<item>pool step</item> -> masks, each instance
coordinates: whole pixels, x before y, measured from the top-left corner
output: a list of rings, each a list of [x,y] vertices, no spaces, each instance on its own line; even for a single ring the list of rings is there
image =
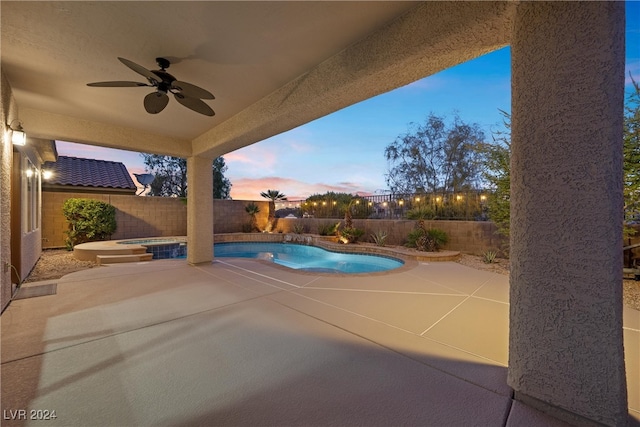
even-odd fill
[[[96,255],[96,261],[98,265],[106,264],[119,263],[141,262],[144,261],[151,261],[154,255],[150,253],[139,253],[137,254],[115,255]]]

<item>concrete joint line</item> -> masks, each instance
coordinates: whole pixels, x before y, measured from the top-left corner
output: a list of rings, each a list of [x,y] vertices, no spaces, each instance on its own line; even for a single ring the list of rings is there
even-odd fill
[[[468,300],[474,296],[474,294],[478,292],[485,284],[489,282],[490,279],[488,279],[480,285],[474,292],[469,295],[462,301],[445,314],[439,319],[429,327],[420,334],[419,335],[423,337],[426,333],[434,327],[460,306],[466,302]]]

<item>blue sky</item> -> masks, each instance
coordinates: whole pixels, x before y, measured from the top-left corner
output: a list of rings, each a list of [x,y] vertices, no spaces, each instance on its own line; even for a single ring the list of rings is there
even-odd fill
[[[330,191],[367,194],[382,192],[386,189],[384,175],[388,169],[383,150],[398,136],[408,131],[410,124],[422,122],[430,112],[451,118],[456,111],[464,122],[479,124],[489,139],[492,131],[501,128],[502,119],[499,110],[510,111],[510,48],[506,47],[395,90],[356,104],[292,130],[228,154],[224,156],[228,169],[225,175],[232,182],[231,197],[238,200],[259,200],[260,192],[269,189],[277,189],[292,199],[303,199],[313,194]],[[60,142],[56,145],[60,155],[122,161],[133,174],[145,171],[142,158],[138,153]],[[640,2],[627,2],[627,28],[626,33],[627,79],[630,70],[636,80],[640,80]]]

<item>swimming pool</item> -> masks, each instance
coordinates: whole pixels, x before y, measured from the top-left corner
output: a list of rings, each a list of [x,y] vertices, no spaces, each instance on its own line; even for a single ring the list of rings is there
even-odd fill
[[[146,247],[147,252],[153,254],[153,259],[183,258],[186,257],[186,241],[183,239],[168,238],[170,239],[154,238],[149,239],[142,239],[119,241],[118,244],[133,245],[141,245]]]
[[[214,257],[235,257],[260,259],[270,261],[294,269],[306,271],[332,273],[365,273],[380,272],[394,269],[402,266],[404,262],[397,259],[383,256],[347,253],[329,251],[319,247],[287,243],[242,242],[238,243],[214,243]]]

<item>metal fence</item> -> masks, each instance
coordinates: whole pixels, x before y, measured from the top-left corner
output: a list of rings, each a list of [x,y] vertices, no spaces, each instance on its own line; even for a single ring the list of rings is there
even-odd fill
[[[353,218],[384,219],[413,219],[417,216],[421,216],[426,219],[473,220],[480,221],[487,220],[487,203],[489,192],[480,190],[453,193],[428,193],[388,194],[365,196],[353,196],[351,210]],[[347,205],[344,200],[335,200],[328,197],[321,199],[293,200],[276,203],[276,209],[283,209],[293,215],[300,217],[331,218],[343,218]]]

